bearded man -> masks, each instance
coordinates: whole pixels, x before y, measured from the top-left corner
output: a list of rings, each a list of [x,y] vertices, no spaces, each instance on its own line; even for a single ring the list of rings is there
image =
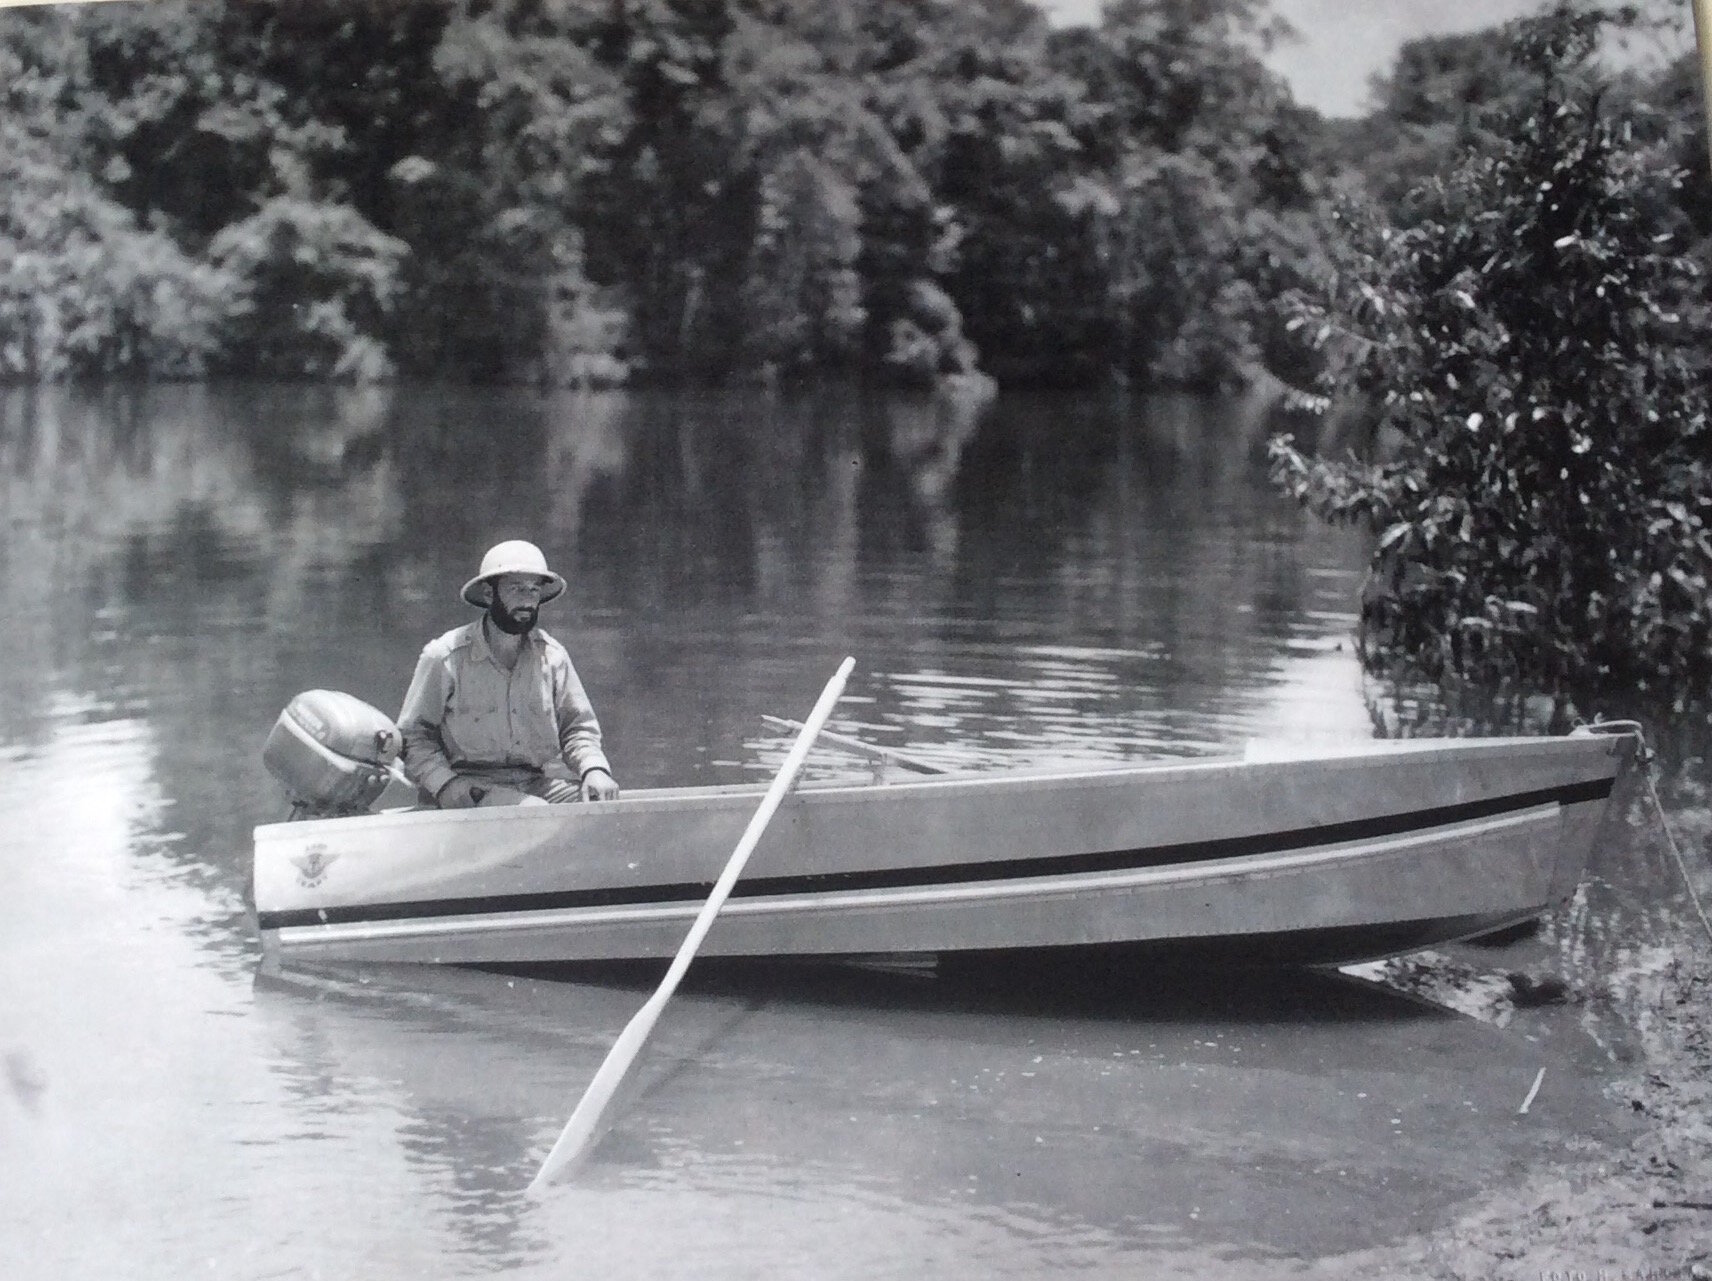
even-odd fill
[[[563,645],[536,626],[540,608],[564,592],[566,580],[548,568],[543,552],[532,543],[515,539],[492,546],[461,593],[465,602],[485,611],[480,619],[436,638],[424,647],[397,721],[403,737],[402,763],[425,801],[443,807],[616,799],[620,792],[602,748],[601,730],[589,699]],[[546,773],[547,766],[562,759],[578,783]]]

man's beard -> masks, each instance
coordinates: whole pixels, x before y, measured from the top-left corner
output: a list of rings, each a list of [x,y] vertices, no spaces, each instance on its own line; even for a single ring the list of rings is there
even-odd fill
[[[513,610],[507,609],[496,596],[489,605],[488,616],[493,625],[506,634],[517,636],[527,634],[536,624],[538,613],[537,606],[523,606]]]

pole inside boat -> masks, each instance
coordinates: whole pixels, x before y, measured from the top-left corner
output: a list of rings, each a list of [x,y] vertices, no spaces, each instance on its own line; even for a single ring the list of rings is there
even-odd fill
[[[882,763],[893,764],[916,773],[933,775],[948,773],[945,768],[921,758],[889,748],[868,743],[859,739],[822,729],[819,735],[821,741],[876,760]],[[801,722],[763,714],[763,721],[774,726],[795,730],[804,728]]]
[[[855,663],[848,656],[828,683],[680,947],[658,989],[619,1035],[530,1185],[532,1192],[545,1186],[559,1170],[582,1155],[592,1143],[603,1114],[685,972],[772,817],[799,774],[816,737],[835,706]]]

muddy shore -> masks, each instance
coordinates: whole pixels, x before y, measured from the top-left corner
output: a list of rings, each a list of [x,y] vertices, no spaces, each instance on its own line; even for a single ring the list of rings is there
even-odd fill
[[[1591,893],[1609,890],[1644,864],[1673,878],[1679,894],[1665,909],[1627,922],[1635,936],[1621,952],[1579,936],[1580,922],[1600,913],[1575,910],[1536,937],[1503,948],[1458,947],[1384,962],[1366,976],[1389,987],[1495,1024],[1534,1032],[1556,1026],[1594,1032],[1604,1054],[1605,1093],[1634,1123],[1632,1140],[1609,1150],[1571,1153],[1487,1197],[1440,1231],[1395,1247],[1324,1262],[1323,1275],[1473,1281],[1616,1281],[1620,1278],[1712,1279],[1712,936],[1704,917],[1712,896],[1712,809],[1667,806],[1671,838],[1639,803],[1630,812],[1628,840],[1605,867],[1592,869]]]
[[[1712,1000],[1712,970],[1703,951],[1659,974],[1658,1000],[1643,1051],[1607,1090],[1641,1122],[1639,1134],[1626,1148],[1593,1158],[1571,1156],[1499,1192],[1441,1232],[1392,1254],[1362,1259],[1353,1275],[1454,1279],[1458,1281],[1547,1281],[1551,1278],[1615,1281],[1619,1278],[1712,1278],[1712,1038],[1708,1031]],[[1442,977],[1487,1001],[1490,976],[1453,965],[1446,965]]]

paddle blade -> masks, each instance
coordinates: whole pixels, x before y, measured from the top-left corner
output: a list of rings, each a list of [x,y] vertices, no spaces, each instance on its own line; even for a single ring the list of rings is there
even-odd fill
[[[647,1039],[665,1005],[665,1000],[652,999],[642,1007],[621,1032],[529,1186],[530,1191],[541,1190],[561,1171],[581,1158],[592,1145],[607,1108]]]

